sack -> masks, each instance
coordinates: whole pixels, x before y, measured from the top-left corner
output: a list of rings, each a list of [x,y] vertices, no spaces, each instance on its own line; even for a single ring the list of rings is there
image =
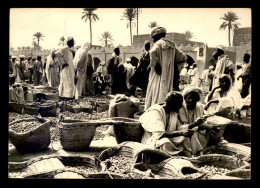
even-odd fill
[[[30,71],[30,70],[26,71],[24,73],[24,79],[29,79],[32,75]]]
[[[87,66],[87,71],[86,72],[87,76],[91,76],[94,72],[94,70],[92,66]]]

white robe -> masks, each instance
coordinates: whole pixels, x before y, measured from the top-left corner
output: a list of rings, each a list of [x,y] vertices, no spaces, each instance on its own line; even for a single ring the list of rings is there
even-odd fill
[[[149,74],[149,80],[148,82],[145,103],[145,109],[148,109],[151,105],[159,103],[164,102],[166,96],[168,92],[169,92],[173,89],[174,67],[174,62],[179,62],[187,59],[186,55],[182,52],[180,51],[176,48],[174,43],[163,38],[162,38],[155,43],[150,51],[150,64],[151,70]],[[162,70],[160,75],[155,72],[155,66],[156,64],[160,64]]]
[[[60,97],[73,98],[74,96],[75,85],[74,84],[74,78],[75,72],[74,74],[73,57],[72,53],[67,45],[56,52],[55,53],[59,61],[60,65],[62,65],[66,63],[69,65],[67,66],[61,70],[60,74],[60,78],[59,91],[59,95]]]

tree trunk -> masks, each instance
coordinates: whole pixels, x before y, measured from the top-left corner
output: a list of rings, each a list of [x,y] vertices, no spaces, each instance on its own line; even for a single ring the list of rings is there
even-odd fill
[[[130,22],[130,33],[131,45],[132,47],[132,29],[131,20]]]
[[[40,49],[39,42],[40,38],[37,38],[38,45],[38,49]]]
[[[107,39],[105,39],[105,47],[107,47]]]
[[[230,33],[231,27],[229,25],[228,30],[228,34],[229,46],[231,46],[230,37]]]
[[[137,9],[137,36],[138,34],[138,7]]]
[[[92,47],[92,32],[91,21],[91,17],[89,18],[90,28],[90,47]]]

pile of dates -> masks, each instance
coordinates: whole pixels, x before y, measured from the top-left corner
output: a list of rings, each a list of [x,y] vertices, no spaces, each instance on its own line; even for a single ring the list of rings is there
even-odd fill
[[[24,121],[12,124],[11,126],[10,124],[10,129],[16,132],[17,133],[24,133],[34,129],[40,126],[41,125],[43,124],[41,123],[37,120],[33,120],[31,121]]]
[[[28,114],[21,114],[13,112],[9,112],[9,123],[20,119],[28,118],[32,118],[32,116]]]
[[[104,162],[106,166],[107,171],[109,171],[115,173],[119,173],[121,174],[129,172],[130,169],[133,163],[132,159],[128,157],[125,157],[121,155],[117,156],[113,156],[105,160]]]

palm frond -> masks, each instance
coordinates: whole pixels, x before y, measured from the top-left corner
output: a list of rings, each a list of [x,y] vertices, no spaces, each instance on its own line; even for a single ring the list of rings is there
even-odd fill
[[[226,22],[224,22],[220,25],[219,30],[224,29],[225,30],[228,25],[228,23]]]

